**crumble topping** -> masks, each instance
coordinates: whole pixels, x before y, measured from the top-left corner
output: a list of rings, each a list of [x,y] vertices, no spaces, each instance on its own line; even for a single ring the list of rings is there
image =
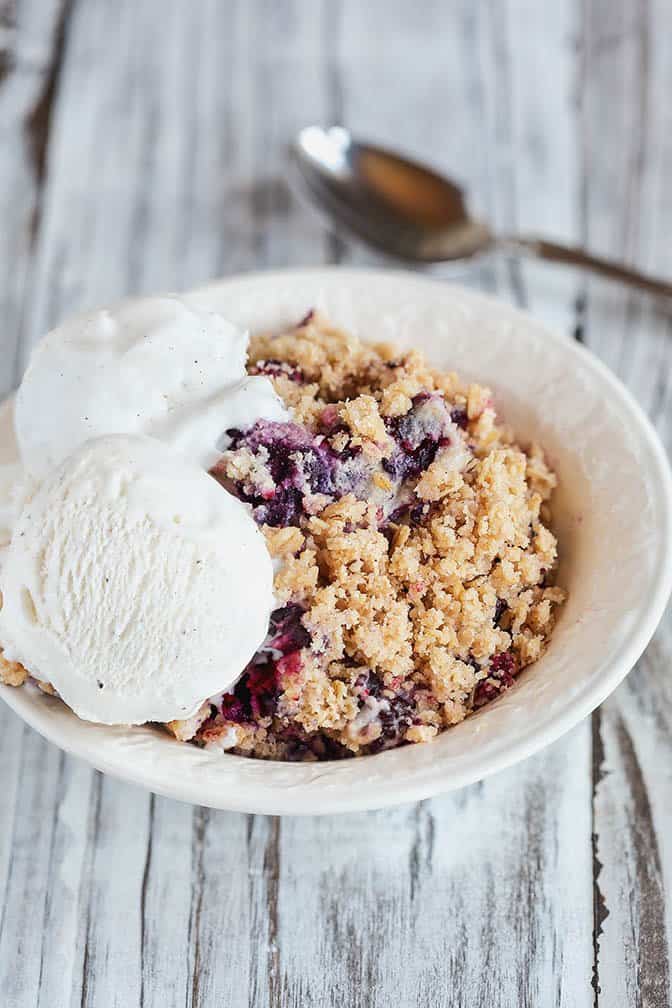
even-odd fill
[[[489,390],[475,384],[463,386],[456,375],[431,369],[417,350],[401,352],[389,344],[367,345],[311,311],[298,327],[278,336],[262,335],[251,340],[250,372],[267,374],[294,417],[290,423],[257,422],[249,431],[229,430],[231,442],[212,474],[251,506],[276,565],[275,589],[280,608],[273,614],[268,638],[233,691],[191,723],[170,726],[175,733],[202,746],[270,759],[313,760],[365,754],[405,743],[428,741],[508,689],[522,669],[542,655],[564,593],[551,582],[558,552],[547,505],[556,481],[538,445],[521,446],[498,420]]]

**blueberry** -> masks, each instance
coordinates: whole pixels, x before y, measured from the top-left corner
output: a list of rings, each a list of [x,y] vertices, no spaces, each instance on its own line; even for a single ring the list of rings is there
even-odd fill
[[[285,447],[279,443],[270,443],[266,448],[268,455],[268,468],[275,483],[278,484],[287,479],[290,479],[296,475],[296,465]]]
[[[410,510],[410,523],[416,526],[421,524],[430,511],[429,505],[425,503],[420,503],[413,506]]]
[[[386,698],[387,706],[382,707],[378,716],[381,726],[381,734],[368,748],[372,754],[398,745],[403,742],[403,736],[414,721],[414,715],[415,709],[412,698],[407,692],[402,691],[390,699]]]
[[[238,723],[249,723],[252,719],[251,696],[247,683],[247,674],[244,674],[234,688],[233,693],[228,693],[223,696],[221,707],[222,714],[225,719]]]
[[[438,442],[430,438],[425,438],[413,453],[413,463],[415,470],[419,473],[427,469],[434,460],[439,446]]]
[[[401,443],[391,457],[383,461],[383,468],[397,480],[401,481],[405,479],[415,477],[428,468],[435,458],[439,447],[438,441],[426,436],[415,448],[405,448],[406,442]]]
[[[496,602],[495,611],[493,619],[494,624],[498,626],[501,618],[504,613],[508,608],[508,604],[504,599],[498,598]]]
[[[238,697],[233,694],[225,694],[222,699],[221,711],[224,718],[235,723],[244,723],[249,721],[251,712]]]
[[[264,503],[255,508],[254,517],[261,524],[266,524],[276,527],[286,527],[299,524],[303,513],[302,496],[299,490],[293,487],[280,488],[273,500]]]
[[[259,361],[254,367],[250,369],[252,374],[261,375],[265,375],[269,377],[285,377],[299,384],[304,383],[304,377],[300,369],[292,366],[286,362],[274,359]]]
[[[305,454],[303,458],[303,467],[305,475],[313,492],[328,495],[333,495],[334,491],[333,474],[332,476],[333,467],[326,453],[320,453],[316,451],[312,451]]]
[[[334,496],[334,456],[304,428],[294,423],[279,423],[261,420],[257,422],[250,430],[234,439],[234,449],[245,447],[254,454],[264,451],[264,462],[276,487],[271,500],[255,488],[254,484],[238,482],[234,486],[238,496],[253,506],[255,520],[277,527],[298,525],[305,515],[302,489],[307,482],[310,492]]]
[[[467,411],[463,408],[456,408],[451,411],[450,418],[455,425],[462,429],[466,429],[468,425],[468,416]]]
[[[358,677],[355,683],[360,696],[364,698],[371,697],[378,698],[384,689],[384,685],[380,677],[370,670],[361,674]]]
[[[269,631],[270,645],[274,650],[279,651],[284,655],[309,646],[311,642],[311,636],[301,622],[304,610],[296,604],[290,604],[282,608],[275,610],[271,616]]]
[[[249,693],[251,711],[255,718],[271,716],[275,713],[279,693],[275,670],[275,665],[271,659],[264,664],[252,666],[247,674],[246,686]]]

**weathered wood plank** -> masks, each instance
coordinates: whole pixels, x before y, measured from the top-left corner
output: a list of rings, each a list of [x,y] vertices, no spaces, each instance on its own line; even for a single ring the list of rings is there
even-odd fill
[[[0,14],[0,215],[4,224],[0,233],[0,308],[3,323],[2,352],[0,359],[0,394],[4,395],[18,379],[17,362],[34,259],[34,242],[39,226],[45,166],[45,144],[65,53],[65,36],[69,4],[62,2],[3,4]],[[56,808],[62,794],[66,774],[63,756],[19,723],[5,708],[0,715],[4,796],[0,837],[0,877],[2,908],[0,931],[0,988],[4,1005],[37,1005],[42,991],[50,989],[53,969],[70,970],[70,961],[63,962],[44,941],[44,923],[50,917],[61,864]]]
[[[19,765],[9,766],[8,788],[10,797],[15,795],[15,803],[0,928],[0,995],[4,1004],[21,1006],[38,1004],[40,982],[40,950],[48,897],[53,846],[54,822],[63,768],[64,757],[50,745],[27,729],[23,734]],[[18,782],[13,776],[18,768]]]
[[[189,968],[191,944],[190,913],[197,885],[192,866],[198,863],[199,847],[193,846],[195,826],[193,810],[188,806],[153,796],[150,800],[148,833],[144,859],[141,898],[141,931],[139,937],[141,952],[141,987],[139,1003],[145,1008],[181,1006],[189,1004]]]
[[[489,215],[500,233],[542,234],[571,242],[579,240],[579,172],[575,154],[578,120],[575,96],[576,58],[576,39],[580,29],[576,4],[540,5],[531,0],[519,0],[515,3],[492,3],[483,6],[480,36],[481,65],[492,69],[484,75],[483,85],[487,127],[485,164],[491,193]],[[512,298],[561,332],[572,334],[576,324],[576,304],[582,278],[569,269],[540,264],[531,259],[517,264],[500,263],[499,292],[510,289]]]
[[[142,977],[140,949],[142,898],[142,887],[150,821],[149,816],[150,800],[145,792],[106,777],[98,777],[93,793],[93,825],[89,834],[90,858],[85,877],[85,900],[81,1000],[82,1008],[93,1008],[100,1003],[120,1008],[130,1004],[140,1004]]]
[[[590,919],[585,900],[573,901],[582,891],[590,901],[590,867],[576,843],[580,834],[588,844],[589,804],[565,784],[575,765],[585,774],[589,757],[586,733],[580,730],[539,758],[459,794],[386,812],[315,821],[283,820],[281,836],[280,964],[285,1005],[344,1003],[365,1006],[429,1004],[438,1006],[535,1004],[590,1005]]]
[[[20,720],[3,706],[0,710],[0,764],[3,769],[3,781],[4,799],[0,806],[0,949],[2,944],[2,935],[6,932],[15,941],[13,921],[7,907],[9,895],[10,879],[15,873],[14,850],[17,835],[23,824],[16,821],[20,813],[18,806],[21,774],[23,766],[23,737],[27,730]],[[0,991],[6,985],[7,979],[4,970],[0,970]]]
[[[667,839],[672,798],[669,774],[662,770],[672,758],[672,730],[665,712],[669,703],[669,672],[672,643],[672,617],[668,614],[647,652],[632,675],[594,717],[595,802],[594,807],[595,854],[599,871],[596,884],[596,1003],[666,1006],[670,996],[670,890],[672,855]],[[667,237],[672,218],[665,190],[672,165],[668,108],[660,98],[672,85],[672,66],[666,41],[670,12],[665,4],[606,4],[594,0],[585,4],[581,86],[584,238],[595,250],[623,256],[645,268],[668,274],[672,268]],[[626,382],[657,425],[669,449],[672,443],[669,377],[672,365],[669,316],[649,299],[593,279],[587,285],[586,340]]]
[[[296,204],[285,183],[285,147],[292,128],[273,111],[286,107],[294,124],[322,117],[322,97],[318,77],[320,26],[312,5],[305,9],[302,32],[280,31],[282,7],[271,3],[222,5],[204,1],[186,6],[178,2],[111,5],[95,1],[78,7],[72,22],[71,54],[63,79],[58,124],[51,150],[52,168],[46,185],[43,226],[38,247],[36,287],[28,322],[27,344],[34,342],[55,317],[131,293],[184,288],[221,274],[263,265],[322,260],[325,240],[317,221],[304,213],[291,243],[286,223]],[[155,44],[160,23],[161,47]]]
[[[64,758],[56,797],[50,858],[46,868],[47,898],[43,926],[39,939],[39,992],[36,1008],[49,1008],[53,1005],[69,1005],[72,990],[81,994],[82,970],[84,957],[82,903],[88,892],[84,881],[87,870],[87,858],[90,854],[90,839],[95,820],[96,803],[100,782],[86,765]]]
[[[2,353],[0,357],[0,397],[4,397],[17,381],[17,354],[23,323],[25,300],[28,293],[33,259],[35,230],[39,213],[44,170],[44,141],[63,57],[64,26],[68,8],[67,0],[27,0],[19,5],[9,2],[0,4],[0,189],[0,261],[4,264],[0,276],[0,316],[2,327]]]

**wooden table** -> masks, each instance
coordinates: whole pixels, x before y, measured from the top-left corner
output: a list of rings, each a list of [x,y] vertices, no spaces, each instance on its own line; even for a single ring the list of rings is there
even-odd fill
[[[18,383],[30,347],[47,328],[72,312],[130,293],[182,288],[235,271],[277,265],[375,261],[328,235],[285,185],[287,140],[303,123],[343,121],[361,134],[408,149],[466,182],[473,203],[502,227],[543,230],[672,276],[672,45],[672,9],[666,0],[442,0],[11,0],[0,3],[0,393]],[[450,796],[385,812],[301,821],[217,813],[168,801],[95,773],[43,741],[4,707],[0,712],[0,1004],[5,1008],[224,1006],[459,1006],[497,1008],[669,1005],[672,850],[672,622],[668,619],[625,684],[587,721],[546,751],[505,773]],[[462,279],[523,305],[589,346],[625,380],[670,446],[672,437],[671,316],[649,299],[559,268],[502,263],[471,270]]]

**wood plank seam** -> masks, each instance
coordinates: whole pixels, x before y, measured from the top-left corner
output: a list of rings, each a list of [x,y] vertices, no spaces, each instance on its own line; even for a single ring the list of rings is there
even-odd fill
[[[601,735],[601,711],[599,707],[591,716],[591,744],[592,750],[591,773],[591,842],[593,881],[593,929],[592,936],[593,958],[591,984],[593,989],[593,998],[594,1008],[597,1008],[601,991],[599,981],[599,962],[600,940],[603,933],[603,925],[609,914],[604,895],[600,887],[599,877],[603,866],[600,860],[598,850],[598,838],[595,806],[598,789],[605,772],[604,766],[605,762],[604,748]]]

